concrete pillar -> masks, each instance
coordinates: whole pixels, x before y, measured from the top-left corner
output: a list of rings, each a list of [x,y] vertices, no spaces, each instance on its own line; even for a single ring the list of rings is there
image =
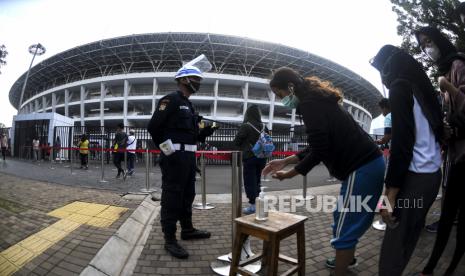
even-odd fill
[[[151,114],[153,114],[155,112],[156,104],[156,97],[158,89],[158,83],[156,78],[154,78],[153,81],[153,88],[152,95],[153,93],[152,102]]]
[[[271,130],[272,130],[274,117],[275,97],[275,95],[272,91],[268,91],[268,94],[270,102],[269,116],[268,129]]]
[[[242,89],[244,102],[243,107],[243,116],[245,116],[245,113],[248,106],[248,92],[249,84],[250,83],[246,82],[243,87]]]
[[[45,113],[46,111],[46,109],[48,105],[45,95],[44,97],[43,95],[42,100],[42,113]]]
[[[214,86],[214,98],[213,115],[213,119],[216,120],[217,114],[218,97],[219,80],[216,80]]]
[[[123,96],[124,100],[123,113],[123,122],[126,127],[128,125],[127,118],[128,104],[129,86],[129,82],[128,80],[124,80],[124,87]]]
[[[106,88],[104,83],[102,81],[100,84],[100,126],[104,127],[104,102],[106,94]]]
[[[69,90],[67,89],[65,89],[64,104],[65,116],[68,117],[69,117],[69,98],[70,100]]]
[[[84,122],[85,114],[85,109],[84,102],[86,98],[87,94],[86,90],[84,86],[80,86],[80,118],[81,126],[85,126],[85,120]]]
[[[57,102],[56,93],[52,93],[52,113],[56,113],[56,106]]]

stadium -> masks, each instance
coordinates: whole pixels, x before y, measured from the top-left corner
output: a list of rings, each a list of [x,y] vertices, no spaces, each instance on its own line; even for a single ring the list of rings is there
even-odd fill
[[[379,114],[377,103],[382,96],[377,89],[357,74],[331,61],[307,52],[279,44],[265,42],[241,37],[203,33],[152,33],[126,36],[102,40],[79,46],[57,54],[43,61],[31,68],[22,104],[20,101],[21,90],[26,76],[26,72],[15,82],[9,93],[10,103],[18,110],[20,115],[43,113],[57,113],[72,119],[74,126],[97,126],[114,127],[119,121],[130,127],[145,127],[160,98],[177,89],[173,77],[182,64],[201,54],[205,54],[214,67],[206,74],[200,91],[190,98],[198,112],[206,118],[224,122],[241,122],[247,106],[253,104],[260,105],[264,120],[272,130],[289,130],[292,126],[302,124],[294,111],[287,110],[272,94],[267,83],[272,70],[284,66],[290,67],[305,75],[314,75],[330,81],[344,92],[344,106],[368,133],[372,118]]]

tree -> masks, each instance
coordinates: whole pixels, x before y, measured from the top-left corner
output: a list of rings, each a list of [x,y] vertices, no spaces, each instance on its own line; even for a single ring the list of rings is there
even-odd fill
[[[8,53],[6,49],[5,45],[0,45],[0,68],[4,65],[6,65],[6,61],[5,59],[8,54]],[[0,73],[1,75],[1,70]]]
[[[393,5],[392,9],[397,15],[399,24],[397,28],[397,32],[402,38],[402,42],[401,47],[407,51],[424,64],[427,68],[431,68],[431,62],[422,55],[412,31],[424,26],[432,26],[437,28],[443,32],[456,46],[460,51],[465,51],[465,33],[464,26],[460,22],[460,17],[456,12],[456,8],[461,1],[455,0],[390,0]]]

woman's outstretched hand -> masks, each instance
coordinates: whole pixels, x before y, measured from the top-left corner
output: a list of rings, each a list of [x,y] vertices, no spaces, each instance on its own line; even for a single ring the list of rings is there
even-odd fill
[[[278,171],[272,174],[272,177],[281,181],[285,179],[288,179],[293,177],[297,175],[299,173],[294,169],[290,169],[292,170],[284,171]]]
[[[271,173],[274,173],[281,170],[287,165],[285,161],[285,159],[275,159],[277,160],[273,160],[266,164],[265,168],[262,171],[262,175],[266,176],[267,175]]]

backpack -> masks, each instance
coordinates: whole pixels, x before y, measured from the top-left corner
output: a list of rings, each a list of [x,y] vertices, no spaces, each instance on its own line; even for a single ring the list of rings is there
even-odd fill
[[[247,122],[247,124],[248,124],[259,133],[259,137],[255,144],[256,145],[253,145],[251,150],[257,158],[267,158],[271,157],[273,152],[275,149],[271,136],[267,133],[265,131],[265,127],[264,125],[262,131],[260,131],[251,124],[251,123]]]

